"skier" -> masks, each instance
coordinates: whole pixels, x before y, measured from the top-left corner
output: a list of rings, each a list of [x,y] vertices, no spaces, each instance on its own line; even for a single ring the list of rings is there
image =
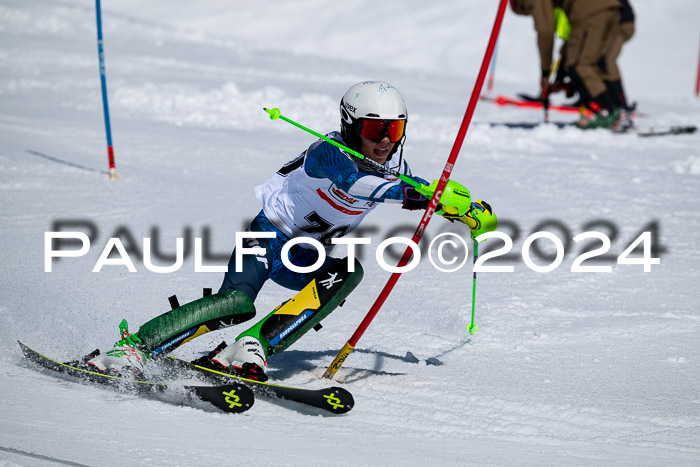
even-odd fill
[[[245,239],[245,248],[263,248],[251,254],[233,251],[221,287],[217,293],[178,307],[147,322],[134,334],[129,333],[125,320],[120,327],[123,338],[108,353],[87,355],[84,362],[99,371],[142,376],[145,360],[169,351],[204,333],[246,321],[255,315],[254,302],[264,283],[270,279],[287,288],[300,291],[297,296],[281,305],[255,325],[239,335],[233,345],[223,343],[195,363],[250,379],[266,381],[267,357],[285,349],[341,304],[363,277],[360,262],[328,257],[321,262],[319,250],[299,244],[293,246],[286,252],[282,249],[290,240],[302,237],[317,240],[329,251],[333,240],[348,234],[380,203],[397,203],[410,210],[427,208],[429,200],[410,185],[390,174],[378,172],[368,164],[320,139],[278,170],[269,180],[254,189],[262,209],[249,226],[248,231],[267,234]],[[328,133],[327,137],[353,149],[385,168],[392,169],[425,185],[426,181],[413,176],[403,155],[408,114],[401,94],[387,82],[367,81],[353,85],[340,101],[341,131]],[[468,191],[457,184],[452,184],[455,198],[462,204],[466,195],[466,207],[461,214],[443,194],[437,213],[452,221],[459,221],[469,225],[473,236],[495,229],[496,219],[489,204],[482,201],[472,202]],[[291,271],[282,262],[283,252],[296,267],[307,267],[322,263],[316,272],[300,273]]]
[[[609,48],[619,26],[622,7],[618,0],[509,0],[512,9],[515,14],[533,16],[536,31],[542,73],[540,80],[541,94],[544,99],[550,92],[549,77],[551,69],[555,27],[554,11],[555,5],[563,11],[571,27],[562,57],[563,61],[563,72],[571,78],[575,89],[581,94],[582,103],[594,112],[591,119],[583,119],[576,124],[581,128],[615,128],[620,117],[620,111],[605,84],[603,72],[598,65],[599,60]]]

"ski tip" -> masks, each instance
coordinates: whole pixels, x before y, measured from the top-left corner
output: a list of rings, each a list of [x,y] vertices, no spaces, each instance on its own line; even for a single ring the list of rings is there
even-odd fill
[[[665,128],[656,128],[652,127],[646,130],[640,131],[637,132],[638,136],[643,137],[663,136],[672,135],[694,134],[697,130],[697,126],[690,126],[673,126]]]
[[[351,393],[345,389],[340,387],[334,386],[326,389],[323,396],[327,405],[325,408],[328,412],[335,414],[343,414],[352,410],[356,404]]]

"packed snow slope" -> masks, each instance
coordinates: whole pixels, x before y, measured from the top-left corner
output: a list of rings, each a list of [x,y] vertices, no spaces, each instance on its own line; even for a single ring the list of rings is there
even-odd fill
[[[513,265],[513,273],[479,273],[476,298],[478,333],[470,337],[471,260],[456,273],[438,272],[425,255],[418,268],[404,275],[338,376],[357,404],[347,416],[330,417],[261,400],[239,417],[63,381],[25,365],[16,340],[64,361],[110,345],[118,338],[118,323],[125,317],[133,328],[168,309],[167,296],[177,293],[182,304],[198,297],[203,287],[219,288],[221,274],[195,271],[193,238],[206,239],[205,265],[225,265],[236,235],[259,210],[252,189],[314,141],[313,137],[280,121],[271,121],[261,107],[279,107],[283,114],[323,133],[338,129],[338,99],[356,81],[378,78],[393,83],[404,95],[410,114],[405,154],[417,176],[437,179],[454,141],[482,59],[498,3],[474,0],[321,2],[103,1],[106,66],[118,180],[109,181],[97,57],[94,3],[76,0],[4,0],[0,6],[0,275],[0,464],[13,465],[444,465],[700,465],[700,233],[700,134],[654,138],[543,127],[528,131],[489,126],[489,122],[541,121],[540,112],[479,104],[452,177],[492,204],[513,244],[508,258],[485,265]],[[638,102],[638,127],[700,123],[700,103],[692,94],[697,62],[699,4],[694,0],[636,1],[637,32],[620,59],[630,100]],[[390,276],[375,261],[376,246],[387,236],[411,236],[421,215],[381,205],[358,235],[373,239],[361,252],[366,277],[347,303],[285,353],[270,360],[269,376],[285,384],[318,387],[329,383],[318,377],[356,328]],[[498,49],[494,95],[537,91],[537,59],[532,21],[507,12]],[[552,272],[536,272],[521,259],[527,237],[536,230],[553,233],[566,245],[563,262]],[[76,230],[91,234],[90,250],[82,257],[54,259],[45,273],[45,231]],[[660,265],[618,265],[615,260],[643,230],[652,232]],[[602,245],[601,240],[573,241],[574,235],[597,230],[612,239],[605,261],[587,260],[583,266],[610,265],[608,273],[571,272],[575,258]],[[150,272],[144,262],[144,238],[152,238],[155,266],[173,265],[179,236],[189,245],[182,268],[172,273]],[[111,236],[121,238],[136,269],[107,264],[92,272]],[[234,337],[242,327],[201,337],[176,352],[186,359]],[[256,302],[260,316],[291,296],[291,292],[269,283]],[[535,251],[554,252],[550,240],[539,240],[527,249],[540,267],[552,262]],[[425,235],[428,241],[445,232],[467,233],[437,217]],[[443,251],[448,259],[460,251],[448,247]]]

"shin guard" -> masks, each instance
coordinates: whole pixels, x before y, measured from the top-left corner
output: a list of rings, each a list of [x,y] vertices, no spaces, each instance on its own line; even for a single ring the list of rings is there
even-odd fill
[[[353,272],[348,271],[347,261],[340,261],[329,269],[323,271],[307,285],[294,297],[279,306],[254,326],[240,334],[237,339],[246,336],[252,336],[259,340],[263,347],[267,356],[279,353],[286,349],[311,329],[315,327],[337,307],[341,304],[360,282],[363,276],[363,270],[359,261],[355,260]]]
[[[253,318],[255,314],[255,308],[252,301],[245,293],[235,290],[231,290],[204,297],[174,309],[152,319],[140,327],[137,335],[153,356],[172,351],[188,341],[208,332],[236,325]]]

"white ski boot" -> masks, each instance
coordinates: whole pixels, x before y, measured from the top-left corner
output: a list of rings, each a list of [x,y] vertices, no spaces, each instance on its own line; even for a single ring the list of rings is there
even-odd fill
[[[267,367],[264,350],[258,339],[250,336],[244,336],[238,340],[233,344],[226,347],[215,355],[209,358],[210,360],[224,367],[237,376],[260,381],[266,381],[268,376],[264,373]]]
[[[125,376],[132,377],[136,379],[143,379],[144,373],[144,363],[145,359],[141,351],[129,344],[125,344],[114,348],[102,354],[97,355],[86,362],[87,365],[95,367],[100,373],[113,374],[120,376]]]
[[[88,367],[94,367],[98,372],[137,379],[144,379],[144,366],[146,359],[146,354],[138,347],[141,342],[137,335],[130,334],[128,330],[128,325],[124,319],[120,324],[121,340],[114,344],[113,348],[103,354],[98,351],[96,351],[87,356],[85,362]]]

